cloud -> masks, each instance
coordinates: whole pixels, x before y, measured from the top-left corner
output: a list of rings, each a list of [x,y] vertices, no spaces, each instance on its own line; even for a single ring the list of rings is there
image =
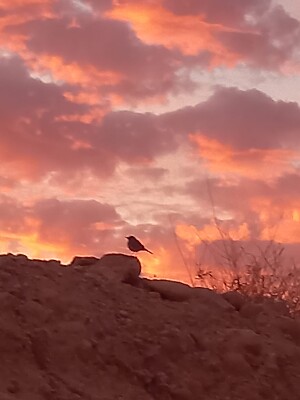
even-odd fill
[[[223,65],[232,67],[241,62],[260,68],[278,68],[282,66],[293,68],[292,56],[298,50],[300,23],[291,17],[281,8],[272,7],[270,1],[247,0],[242,2],[227,0],[220,6],[216,1],[188,2],[184,5],[176,1],[172,2],[156,0],[147,2],[125,1],[116,2],[106,1],[96,2],[92,0],[88,2],[72,1],[64,2],[60,1],[50,2],[33,1],[25,3],[15,2],[13,8],[9,2],[3,2],[2,8],[3,16],[0,22],[2,45],[5,51],[18,53],[32,73],[44,79],[68,83],[74,87],[66,94],[74,101],[90,104],[95,107],[80,119],[89,122],[101,118],[109,109],[130,104],[164,103],[168,97],[195,90],[199,84],[192,76],[193,68],[213,68]]]
[[[121,98],[139,98],[163,95],[181,85],[181,79],[174,75],[178,67],[179,56],[160,45],[149,45],[144,43],[136,37],[129,25],[123,22],[104,18],[94,18],[90,16],[80,16],[74,25],[71,18],[63,17],[59,18],[37,19],[25,23],[7,27],[6,31],[13,35],[23,35],[26,48],[24,57],[28,57],[26,53],[30,54],[29,61],[32,68],[42,70],[46,68],[58,78],[75,83],[71,76],[75,74],[78,85],[96,85],[104,95]]]
[[[118,226],[122,226],[123,222],[113,207],[107,204],[102,204],[94,200],[76,200],[64,201],[56,199],[43,199],[34,204],[32,211],[32,217],[37,221],[38,227],[37,231],[39,236],[39,240],[49,242],[61,242],[77,250],[94,247],[103,248],[101,241],[105,238],[111,241],[114,235],[113,232]]]
[[[274,8],[270,0],[261,1],[249,0],[241,2],[237,0],[227,0],[221,3],[214,1],[192,1],[187,2],[173,1],[161,1],[141,3],[134,1],[124,1],[118,2],[108,15],[131,23],[138,36],[147,43],[161,44],[172,49],[177,48],[185,55],[195,55],[205,52],[210,53],[209,65],[214,67],[220,65],[234,66],[241,62],[261,68],[278,69],[289,61],[295,51],[299,51],[300,23],[291,17],[280,7]]]
[[[84,2],[90,5],[91,5],[94,10],[104,12],[102,11],[106,11],[111,8],[112,8],[113,4],[113,0],[100,0],[102,1],[94,0],[87,0]]]
[[[60,256],[66,259],[77,253],[84,254],[101,254],[118,243],[118,229],[123,228],[125,224],[114,208],[108,204],[104,204],[94,200],[73,200],[65,201],[52,198],[45,198],[26,205],[17,201],[13,197],[1,196],[0,201],[0,221],[1,225],[0,238],[1,244],[9,248],[11,240],[15,242],[15,246],[19,243],[19,248],[15,247],[15,252],[20,252],[29,245],[33,256],[40,256],[44,253],[50,256]]]
[[[39,80],[32,78],[22,61],[17,57],[2,57],[0,60],[0,81],[2,90],[0,99],[1,103],[0,116],[2,120],[16,118],[30,118],[31,123],[33,119],[33,110],[36,118],[45,115],[44,119],[48,118],[52,121],[62,115],[66,115],[74,113],[83,113],[86,109],[84,105],[76,105],[66,100],[63,95],[63,87],[50,83],[46,84]]]
[[[46,84],[31,77],[21,61],[17,58],[0,58],[0,83],[2,89],[0,95],[0,116],[2,124],[2,137],[0,147],[0,152],[3,165],[13,165],[12,173],[20,176],[39,177],[54,170],[74,168],[82,155],[89,149],[72,149],[76,138],[73,134],[74,126],[78,129],[84,127],[79,123],[65,122],[61,120],[62,117],[83,114],[87,111],[86,106],[73,103],[67,100],[63,94],[63,88],[53,84]]]
[[[103,120],[99,131],[99,135],[95,137],[95,146],[103,146],[111,154],[116,156],[130,164],[136,162],[140,163],[152,161],[161,154],[170,153],[178,147],[177,137],[166,127],[159,124],[159,118],[152,114],[142,114],[126,111],[120,112],[113,112],[106,115]]]
[[[66,176],[88,171],[97,176],[108,177],[113,173],[119,162],[124,162],[130,165],[144,166],[154,162],[159,156],[173,153],[181,146],[189,145],[199,150],[202,158],[213,171],[238,172],[245,176],[254,176],[257,163],[267,172],[269,162],[273,165],[271,172],[278,175],[283,171],[290,171],[299,151],[298,133],[300,125],[300,110],[297,104],[273,100],[257,90],[243,91],[233,88],[220,88],[207,100],[193,107],[184,108],[174,112],[160,115],[138,113],[127,111],[107,112],[100,121],[93,124],[79,120],[88,113],[94,106],[74,101],[69,95],[65,97],[65,92],[72,92],[73,86],[45,83],[31,77],[19,58],[1,58],[0,63],[0,81],[2,89],[0,96],[0,115],[3,130],[0,151],[3,164],[16,166],[11,172],[11,176],[24,177],[37,180],[49,174],[59,173]]]
[[[137,179],[145,179],[148,181],[158,182],[160,180],[166,175],[167,175],[168,171],[166,168],[156,167],[152,167],[146,166],[148,167],[140,167],[128,168],[126,172],[124,172],[132,177],[132,178]]]
[[[44,83],[31,77],[22,62],[16,58],[1,58],[0,63],[0,81],[2,89],[0,95],[2,130],[2,138],[0,146],[0,152],[3,165],[14,165],[14,169],[10,169],[11,176],[24,177],[37,180],[48,174],[58,172],[63,174],[76,173],[87,169],[93,171],[94,175],[107,176],[111,174],[119,161],[125,161],[130,164],[150,162],[159,154],[167,153],[177,146],[176,139],[165,129],[158,126],[155,115],[146,115],[129,112],[117,112],[109,113],[103,117],[101,124],[93,125],[86,123],[72,120],[72,116],[83,115],[89,110],[89,106],[68,100],[64,95],[65,87],[49,83]]]
[[[26,222],[27,210],[25,206],[19,203],[14,199],[8,196],[2,194],[0,197],[0,214],[1,232],[5,232],[8,233],[12,232],[16,233],[21,233],[26,231]]]
[[[208,183],[203,180],[193,180],[188,183],[186,187],[187,193],[195,198],[201,208],[211,210],[215,207],[216,216],[221,220],[224,219],[228,221],[234,229],[246,223],[249,231],[249,238],[267,240],[274,234],[277,240],[284,242],[299,242],[299,236],[293,235],[292,232],[299,224],[298,215],[300,215],[300,191],[299,186],[300,180],[299,175],[299,171],[293,173],[285,174],[270,181],[265,180],[263,176],[252,179],[247,178],[226,180],[219,178],[211,179]],[[292,233],[284,238],[289,226]]]
[[[218,33],[219,41],[230,51],[239,55],[239,57],[250,64],[269,69],[274,69],[279,68],[289,61],[290,62],[299,51],[300,27],[300,22],[290,16],[280,7],[271,10],[265,17],[255,23],[255,28],[252,32],[248,31],[235,32],[225,31]],[[296,58],[294,62],[296,66]]]
[[[271,4],[271,0],[245,0],[242,2],[238,0],[226,0],[221,3],[217,0],[205,0],[200,2],[196,0],[191,0],[187,2],[182,2],[179,0],[163,0],[163,5],[177,15],[204,15],[208,21],[216,23],[224,23],[232,25],[240,25],[245,23],[245,16],[253,13],[257,15],[261,14],[268,10]]]
[[[210,139],[203,135],[195,134],[191,136],[192,142],[196,143],[198,147],[200,156],[203,160],[208,170],[214,173],[218,173],[223,175],[230,174],[236,174],[239,176],[254,178],[260,178],[262,175],[267,180],[281,175],[285,172],[294,171],[293,162],[299,158],[300,152],[295,151],[288,149],[257,149],[253,148],[247,149],[235,149],[216,140]]]
[[[285,250],[284,265],[291,265],[291,258],[297,265],[299,262],[300,250],[300,209],[299,170],[297,173],[283,175],[268,183],[263,179],[227,179],[215,178],[208,181],[202,180],[193,180],[186,186],[186,190],[189,195],[194,197],[199,209],[199,215],[207,215],[211,217],[206,220],[201,219],[195,215],[193,221],[187,221],[183,220],[177,223],[176,230],[181,245],[188,257],[197,254],[198,261],[204,268],[211,264],[218,267],[227,264],[226,256],[231,255],[231,261],[241,256],[241,250],[253,256],[261,254],[259,249],[264,250],[273,242],[271,249],[276,248],[276,242],[282,243]]]
[[[221,87],[207,100],[193,107],[187,107],[177,111],[167,114],[163,118],[166,124],[171,124],[173,128],[186,133],[187,131],[191,133],[201,132],[202,134],[238,149],[265,149],[278,148],[292,145],[294,148],[300,145],[298,135],[300,124],[300,109],[298,104],[294,102],[275,101],[270,97],[256,89],[244,91],[237,88],[227,88]]]
[[[178,49],[184,54],[188,56],[196,55],[202,52],[212,52],[220,53],[225,50],[214,37],[214,32],[218,31],[222,31],[225,27],[209,24],[198,16],[193,15],[181,16],[177,16],[161,6],[159,0],[157,4],[153,3],[145,3],[125,2],[120,4],[107,14],[111,17],[124,21],[130,21],[138,37],[146,43],[151,44],[162,45],[170,49]]]
[[[138,254],[144,266],[143,273],[151,275],[156,274],[159,268],[162,277],[172,276],[175,280],[186,274],[184,270],[182,274],[183,265],[175,269],[169,268],[173,264],[178,263],[178,251],[173,237],[169,227],[146,225],[130,226],[124,221],[112,206],[93,200],[61,200],[54,198],[44,198],[25,205],[12,198],[1,196],[0,201],[0,242],[3,250],[18,253],[26,252],[30,257],[53,258],[59,257],[62,261],[68,263],[75,255],[100,256],[110,251],[115,252],[119,251],[130,254],[127,249],[125,236],[132,234],[136,235],[141,241],[156,253],[151,257],[147,254]]]

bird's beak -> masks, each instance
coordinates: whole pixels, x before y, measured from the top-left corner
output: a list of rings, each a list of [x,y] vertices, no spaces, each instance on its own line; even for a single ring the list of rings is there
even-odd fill
[[[124,237],[128,239],[129,239],[129,236]]]

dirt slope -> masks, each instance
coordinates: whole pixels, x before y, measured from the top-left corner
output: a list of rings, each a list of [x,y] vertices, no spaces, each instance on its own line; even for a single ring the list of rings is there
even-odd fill
[[[191,289],[179,284],[166,282],[151,282],[139,279],[140,266],[135,258],[121,255],[107,257],[102,260],[77,258],[71,266],[63,267],[56,261],[46,262],[29,260],[24,256],[0,256],[0,355],[0,400],[74,400],[78,399],[91,400],[194,400],[207,399],[254,400],[258,399],[299,400],[300,392],[300,322],[288,316],[284,306],[270,302],[261,305],[247,301],[238,303],[239,312],[221,296],[206,290]]]

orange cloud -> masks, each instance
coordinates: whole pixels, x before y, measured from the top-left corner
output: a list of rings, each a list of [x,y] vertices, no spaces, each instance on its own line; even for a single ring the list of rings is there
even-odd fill
[[[46,1],[48,0],[1,0],[0,2],[0,6],[5,9],[14,9],[15,7],[26,8],[33,6],[49,4],[50,2],[50,0]]]
[[[38,18],[48,18],[54,15],[53,11],[51,10],[52,2],[51,0],[0,0],[0,7],[3,14],[0,19],[0,44],[4,49],[17,52],[26,50],[25,43],[26,35],[18,33],[19,34],[4,30],[11,26],[16,26],[35,19]]]
[[[274,236],[276,241],[284,244],[295,243],[300,244],[300,224],[299,220],[288,219],[286,218],[278,222],[278,226],[274,227],[272,232],[269,227],[264,228],[261,233],[260,238],[262,240],[270,240],[270,236],[274,231]],[[299,213],[298,215],[297,219],[299,217]]]
[[[108,70],[102,70],[91,65],[80,65],[74,62],[72,63],[68,63],[62,58],[63,57],[45,54],[37,56],[30,52],[29,56],[24,53],[24,57],[27,61],[33,70],[42,75],[44,73],[46,76],[50,72],[53,76],[53,80],[58,81],[64,81],[73,84],[78,84],[87,87],[96,82],[101,84],[101,83],[105,82],[105,84],[117,84],[122,80],[123,76],[119,73]],[[91,100],[96,100],[96,90],[89,100],[89,105]],[[97,99],[101,98],[99,92],[97,98]]]
[[[298,160],[300,155],[299,151],[288,149],[260,149],[256,148],[240,149],[236,149],[215,139],[208,138],[207,136],[199,134],[190,135],[190,140],[197,145],[199,153],[210,170],[215,173],[228,174],[237,174],[249,178],[258,179],[262,177],[270,179],[288,172],[292,172],[294,169],[292,162]]]
[[[208,51],[212,52],[216,63],[221,62],[232,64],[236,62],[237,58],[233,53],[228,52],[224,46],[216,39],[215,34],[219,32],[236,31],[220,24],[209,23],[204,20],[204,16],[199,15],[176,15],[164,8],[161,4],[149,3],[116,3],[114,8],[105,14],[112,18],[127,21],[131,24],[137,35],[141,40],[149,44],[163,45],[172,49],[179,49],[184,55],[196,55],[200,52],[204,51]]]
[[[31,35],[18,32],[17,26],[21,26],[32,21],[52,19],[57,21],[57,16],[52,9],[53,5],[51,1],[35,0],[29,1],[15,0],[13,1],[0,1],[0,5],[6,13],[0,19],[0,46],[3,54],[18,54],[26,64],[31,75],[48,82],[65,82],[75,86],[81,90],[77,94],[66,92],[66,98],[73,102],[90,105],[98,105],[104,102],[114,104],[118,105],[122,101],[113,93],[104,93],[101,87],[104,86],[108,87],[120,84],[124,78],[124,74],[108,69],[102,69],[89,64],[81,65],[75,62],[66,62],[62,56],[50,54],[46,47],[43,53],[37,54],[29,49],[27,41]],[[89,115],[84,118],[77,118],[86,122],[90,122],[95,116],[99,119],[99,115],[94,111]],[[11,27],[16,28],[11,31]]]
[[[84,104],[90,106],[97,106],[97,110],[90,107],[89,112],[84,115],[70,117],[66,116],[63,120],[76,120],[88,123],[95,119],[100,120],[106,112],[110,109],[112,105],[119,105],[120,101],[114,94],[106,93],[101,89],[101,85],[116,85],[122,81],[123,75],[114,71],[102,70],[91,65],[80,65],[76,63],[66,63],[62,57],[44,54],[38,57],[33,53],[26,51],[22,52],[22,56],[32,73],[43,79],[44,78],[56,82],[62,81],[78,87],[77,92],[64,91],[64,97],[73,103]]]
[[[206,224],[203,228],[199,229],[192,225],[181,224],[176,227],[176,233],[180,239],[184,240],[188,245],[191,249],[198,245],[202,242],[210,242],[219,240],[223,238],[223,237],[230,238],[233,240],[245,240],[249,239],[249,229],[246,221],[236,226],[224,228],[223,232],[222,225],[224,224],[220,224],[220,228],[223,233],[223,235],[214,222],[209,223],[211,224]]]
[[[259,197],[255,198],[255,193],[250,205],[256,212],[259,217],[262,227],[260,235],[260,240],[269,240],[273,239],[284,244],[293,243],[300,243],[300,210],[298,200],[293,198],[284,200],[283,204],[276,204],[273,198],[267,198]]]
[[[59,259],[63,262],[68,262],[74,255],[74,249],[68,248],[60,243],[53,243],[41,242],[38,237],[35,233],[17,234],[10,233],[4,232],[5,233],[0,232],[0,243],[2,252],[25,253],[28,257],[32,258],[49,259]]]

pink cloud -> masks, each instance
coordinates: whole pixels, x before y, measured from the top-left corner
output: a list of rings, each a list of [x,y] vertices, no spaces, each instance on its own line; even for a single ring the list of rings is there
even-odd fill
[[[5,195],[0,195],[0,220],[1,226],[0,231],[8,233],[10,232],[19,233],[26,231],[27,227],[26,226],[26,220],[27,210],[25,206],[19,203],[13,198]]]
[[[159,116],[126,111],[108,112],[101,121],[93,124],[72,120],[73,116],[85,115],[93,106],[68,100],[64,95],[65,90],[72,91],[72,87],[47,84],[32,78],[20,60],[15,58],[0,60],[0,79],[2,90],[0,94],[0,114],[3,132],[0,150],[3,163],[15,165],[14,174],[39,179],[52,171],[67,174],[88,170],[99,176],[109,176],[121,160],[131,165],[148,165],[161,155],[170,154],[183,144],[190,143],[189,135],[199,133],[210,140],[217,140],[222,145],[231,147],[233,151],[257,149],[287,152],[292,145],[294,153],[299,146],[298,135],[300,124],[300,111],[297,103],[277,102],[259,91],[242,91],[232,88],[220,88],[206,101],[194,106]],[[253,153],[244,156],[254,160]]]
[[[51,75],[57,80],[67,82],[73,86],[69,94],[74,101],[93,104],[94,108],[84,115],[71,117],[86,122],[101,118],[110,107],[149,101],[163,103],[167,95],[194,90],[197,84],[190,79],[189,71],[196,66],[206,68],[225,64],[231,67],[239,62],[245,62],[256,66],[276,69],[285,63],[298,47],[299,29],[299,22],[288,16],[282,8],[272,8],[270,1],[247,0],[241,3],[235,0],[228,0],[220,6],[216,1],[192,2],[185,3],[163,1],[147,2],[121,1],[112,5],[112,1],[96,2],[91,0],[88,4],[92,6],[92,10],[79,6],[72,2],[48,2],[34,1],[24,4],[16,1],[12,9],[9,2],[4,2],[3,9],[4,16],[0,22],[4,48],[19,54],[30,70],[41,75]],[[101,103],[100,111],[96,106]]]
[[[180,57],[162,46],[156,45],[147,45],[137,38],[128,25],[122,22],[110,19],[83,17],[73,26],[69,18],[56,18],[31,21],[25,24],[5,28],[12,34],[21,34],[26,36],[25,45],[32,58],[40,57],[45,58],[44,68],[47,68],[47,59],[49,69],[57,74],[55,60],[62,60],[59,68],[67,70],[68,66],[75,71],[79,69],[84,79],[84,72],[94,68],[96,73],[92,73],[96,81],[89,80],[89,84],[98,86],[104,94],[114,94],[121,97],[137,98],[162,95],[180,85],[180,80],[175,75]],[[97,79],[97,73],[115,74],[115,81],[101,81]],[[68,73],[64,73],[64,79],[68,82]],[[80,76],[78,83],[87,83],[80,81]]]
[[[64,95],[65,87],[52,84],[47,84],[30,77],[23,64],[15,57],[14,59],[2,59],[0,63],[0,81],[2,89],[0,95],[2,130],[2,140],[0,144],[0,152],[3,164],[15,165],[14,173],[22,177],[38,179],[50,172],[59,172],[65,174],[74,173],[87,169],[92,170],[95,175],[107,176],[113,172],[115,167],[119,161],[125,161],[130,164],[150,162],[159,154],[167,153],[178,146],[176,139],[164,127],[160,127],[154,115],[146,115],[129,112],[120,112],[108,113],[103,119],[101,124],[93,125],[77,121],[72,121],[72,116],[83,114],[89,109],[88,105],[75,103],[66,99]],[[61,117],[71,116],[69,121]]]
[[[109,9],[113,6],[113,0],[100,0],[102,1],[94,0],[86,0],[86,3],[92,6],[93,9],[97,11],[101,11],[101,12],[105,11]]]
[[[18,58],[0,60],[0,80],[1,84],[0,103],[1,107],[0,116],[2,124],[2,139],[0,145],[0,151],[3,164],[10,164],[15,166],[15,172],[19,172],[20,176],[41,176],[45,173],[65,167],[66,169],[74,167],[78,162],[82,154],[88,153],[88,149],[73,150],[72,145],[74,141],[72,133],[76,125],[78,129],[82,124],[59,121],[59,117],[67,115],[81,114],[85,112],[86,106],[73,103],[65,99],[63,95],[63,88],[52,84],[46,84],[38,80],[31,78]],[[79,153],[79,159],[75,156]]]
[[[113,242],[114,232],[117,226],[122,226],[124,223],[113,207],[109,205],[100,203],[94,200],[77,200],[63,201],[55,199],[43,199],[34,204],[32,211],[32,218],[36,220],[38,225],[37,232],[41,241],[50,242],[61,242],[70,247],[83,250],[91,251],[93,247],[99,253],[100,249],[104,249],[104,244],[102,241],[105,239],[109,247],[109,241]]]
[[[277,235],[281,234],[281,229],[289,224],[290,228],[295,225],[300,224],[296,217],[300,211],[299,205],[300,201],[299,171],[291,174],[285,174],[271,181],[267,181],[264,179],[234,179],[230,182],[217,178],[209,180],[209,186],[207,186],[207,182],[203,180],[193,180],[187,184],[186,189],[187,193],[195,198],[201,207],[212,211],[212,200],[217,214],[222,219],[224,212],[231,216],[230,222],[236,226],[246,222],[249,229],[249,234],[252,239],[257,238],[265,231],[269,229],[269,233],[277,231]],[[300,237],[292,237],[292,233],[287,241],[294,241],[299,242]]]
[[[245,63],[259,68],[274,69],[279,69],[292,60],[294,52],[299,50],[300,22],[291,17],[280,7],[274,7],[270,0],[263,1],[249,0],[241,2],[236,0],[225,0],[221,5],[216,1],[209,1],[199,2],[195,1],[183,2],[158,1],[142,3],[134,1],[123,1],[116,3],[113,9],[107,14],[111,17],[125,21],[130,21],[137,36],[147,43],[161,44],[170,49],[177,49],[185,56],[197,56],[202,53],[208,53],[212,56],[207,60],[211,68],[225,64],[231,68],[239,63]],[[183,62],[188,63],[188,57]]]
[[[224,32],[218,33],[219,40],[231,51],[240,55],[243,59],[251,64],[255,64],[262,67],[273,69],[282,66],[286,62],[292,60],[295,53],[299,51],[300,29],[300,22],[287,14],[280,6],[271,10],[261,19],[257,20],[252,30],[241,32]]]
[[[126,174],[128,174],[132,177],[134,177],[137,179],[147,179],[145,180],[152,182],[150,181],[156,182],[160,181],[164,176],[168,174],[168,170],[166,168],[146,166],[138,166],[136,167],[131,167],[127,169]]]
[[[260,91],[254,90],[243,91],[236,88],[219,88],[208,100],[193,107],[187,107],[172,113],[161,116],[165,123],[182,132],[200,132],[208,137],[213,138],[237,148],[278,148],[292,145],[294,148],[300,145],[298,132],[300,127],[300,109],[298,104],[294,102],[275,101],[270,97]]]
[[[268,10],[271,4],[271,0],[246,0],[242,1],[236,0],[223,0],[221,5],[218,0],[205,0],[200,2],[196,0],[189,0],[188,2],[184,2],[171,0],[164,0],[163,4],[173,12],[179,15],[192,15],[196,14],[205,15],[206,19],[212,22],[240,25],[245,21],[245,16],[252,13],[258,15]]]

